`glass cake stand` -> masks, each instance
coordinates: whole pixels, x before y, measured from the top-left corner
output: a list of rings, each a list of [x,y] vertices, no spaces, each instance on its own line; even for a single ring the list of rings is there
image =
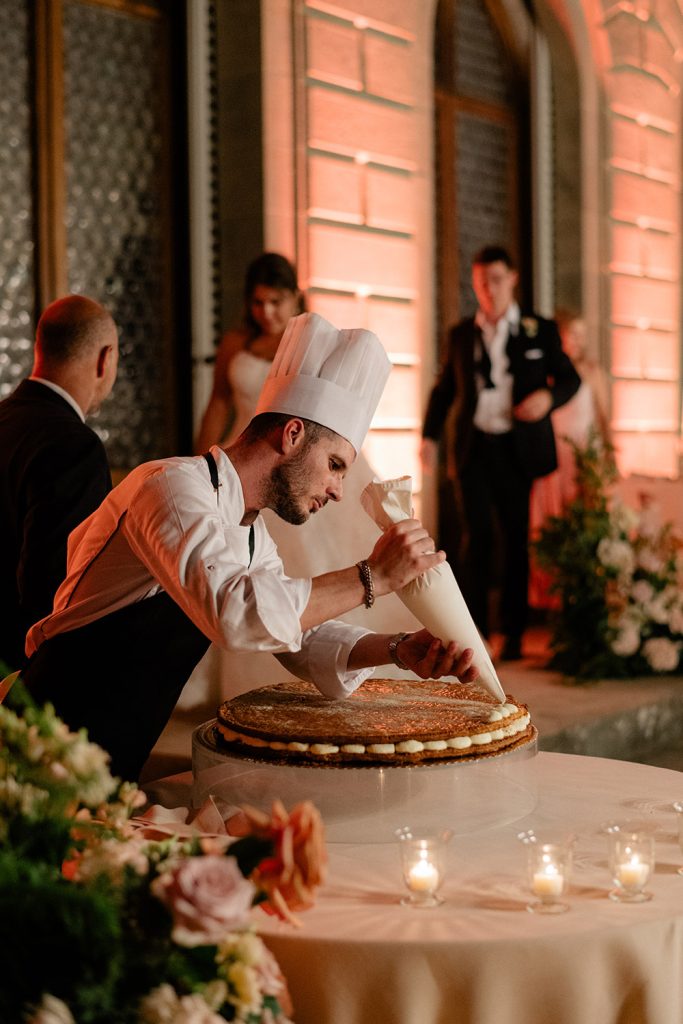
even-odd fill
[[[233,756],[217,748],[213,733],[215,719],[198,726],[192,736],[193,802],[198,808],[210,794],[230,804],[246,803],[267,811],[277,797],[289,808],[301,800],[312,800],[323,816],[329,843],[375,843],[394,842],[396,829],[409,824],[414,831],[448,827],[456,836],[497,828],[519,820],[533,810],[537,801],[536,765],[537,734],[523,746],[491,756],[429,765],[407,765],[367,767],[282,765]]]

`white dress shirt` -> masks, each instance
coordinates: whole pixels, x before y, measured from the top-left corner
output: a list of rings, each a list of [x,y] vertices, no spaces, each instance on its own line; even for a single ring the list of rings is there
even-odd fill
[[[481,329],[483,341],[491,362],[491,380],[494,386],[490,388],[480,387],[474,418],[474,424],[478,429],[491,434],[500,434],[509,432],[513,425],[512,408],[513,379],[509,371],[509,365],[506,349],[510,334],[515,335],[519,332],[520,312],[518,304],[513,302],[502,317],[494,323],[488,322],[480,309],[475,316],[475,323]]]
[[[30,629],[25,647],[29,656],[49,637],[77,628],[164,589],[211,641],[228,650],[265,651],[276,655],[289,672],[314,683],[325,696],[336,699],[352,693],[374,670],[347,671],[348,655],[359,638],[371,631],[334,620],[302,633],[299,619],[310,597],[311,580],[286,578],[275,546],[260,516],[254,522],[254,554],[249,564],[249,527],[239,525],[246,509],[240,479],[224,450],[212,447],[220,482],[218,492],[214,491],[204,456],[173,458],[146,463],[136,468],[111,492],[96,511],[70,534],[68,543],[67,576],[57,592],[52,613]],[[103,657],[111,657],[116,652],[103,652]]]

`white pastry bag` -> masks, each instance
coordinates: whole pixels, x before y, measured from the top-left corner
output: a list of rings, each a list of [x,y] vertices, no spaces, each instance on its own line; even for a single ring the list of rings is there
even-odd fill
[[[397,593],[406,606],[429,631],[445,643],[454,640],[463,648],[471,648],[474,652],[474,662],[481,673],[477,681],[503,704],[506,697],[482,638],[473,620],[451,568],[447,562],[443,562],[414,580]],[[412,518],[412,478],[407,476],[395,480],[370,482],[360,496],[363,507],[382,531],[403,519]]]

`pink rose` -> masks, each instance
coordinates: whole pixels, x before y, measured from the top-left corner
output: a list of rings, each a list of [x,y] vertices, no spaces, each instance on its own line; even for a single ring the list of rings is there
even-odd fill
[[[174,868],[155,879],[151,886],[153,893],[170,909],[173,919],[172,939],[185,947],[216,944],[229,932],[246,924],[254,893],[254,886],[243,877],[234,858],[222,856],[210,855],[184,858]]]

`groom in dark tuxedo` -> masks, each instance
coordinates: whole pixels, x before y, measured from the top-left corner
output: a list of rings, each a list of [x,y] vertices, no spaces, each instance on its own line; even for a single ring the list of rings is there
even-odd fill
[[[24,641],[28,628],[52,610],[53,596],[65,575],[67,540],[70,531],[96,509],[111,488],[111,478],[105,450],[97,434],[85,424],[85,416],[96,411],[113,386],[118,363],[118,339],[116,325],[107,311],[94,300],[74,294],[49,304],[37,326],[32,372],[0,406],[0,589],[5,609],[0,637],[0,658],[11,668],[19,668],[25,660]]]
[[[505,638],[501,656],[506,661],[521,657],[521,640],[527,621],[529,497],[532,480],[552,472],[557,464],[550,412],[568,401],[580,386],[580,377],[563,351],[556,324],[533,313],[523,313],[513,298],[518,276],[508,251],[499,246],[487,246],[473,257],[472,284],[479,305],[476,314],[451,328],[446,363],[431,393],[424,422],[422,456],[426,473],[435,465],[437,443],[450,408],[454,404],[454,468],[464,527],[461,572],[463,592],[477,625],[485,637],[489,632],[488,610],[493,540],[493,516],[497,517],[502,543],[502,572],[500,626]]]

